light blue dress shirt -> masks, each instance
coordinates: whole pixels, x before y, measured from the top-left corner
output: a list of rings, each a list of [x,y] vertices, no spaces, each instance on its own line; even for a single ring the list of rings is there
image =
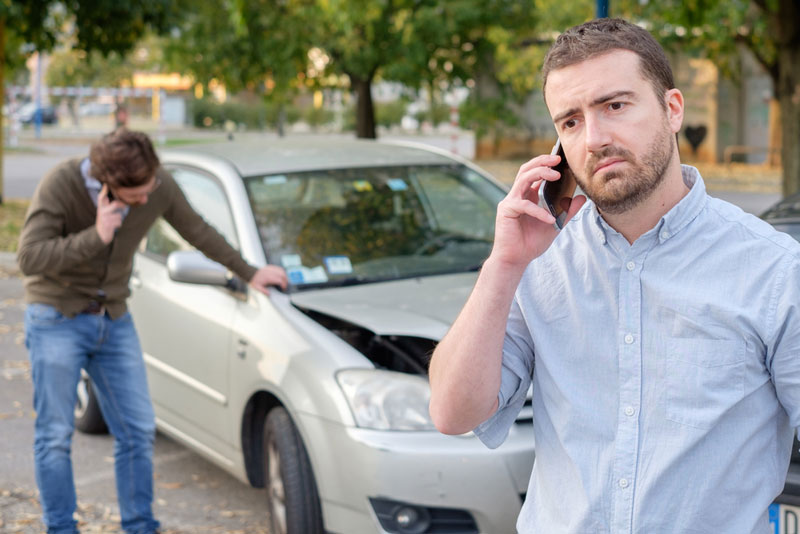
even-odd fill
[[[530,264],[517,290],[507,325],[498,411],[474,431],[488,447],[497,447],[505,438],[531,386],[536,458],[526,499],[516,526],[521,533],[715,533],[769,533],[768,506],[784,487],[794,429],[800,425],[800,244],[762,221],[725,202],[708,196],[698,170],[684,165],[683,179],[691,191],[652,228],[632,245],[606,224],[590,201],[563,230],[546,253]]]

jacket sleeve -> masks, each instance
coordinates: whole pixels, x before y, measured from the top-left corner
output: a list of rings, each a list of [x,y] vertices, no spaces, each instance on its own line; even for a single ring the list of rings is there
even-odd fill
[[[209,258],[225,266],[245,281],[250,281],[257,269],[246,262],[238,251],[232,247],[218,231],[206,222],[204,218],[195,212],[178,186],[170,177],[167,182],[172,189],[171,202],[164,214],[166,221],[177,230],[180,235]]]
[[[66,233],[65,200],[67,195],[58,191],[58,173],[52,173],[45,178],[35,193],[25,219],[20,237],[17,258],[21,271],[26,275],[49,274],[59,274],[91,259],[107,247],[102,241],[93,224],[76,233]]]

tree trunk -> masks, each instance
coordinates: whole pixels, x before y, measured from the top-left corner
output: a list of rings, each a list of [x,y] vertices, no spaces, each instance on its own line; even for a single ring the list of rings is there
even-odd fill
[[[5,82],[4,78],[5,68],[5,29],[6,19],[0,16],[0,205],[3,205],[4,185],[3,167],[4,153],[4,146],[5,142],[3,136],[4,133],[2,108],[5,102]]]
[[[356,94],[356,133],[358,138],[376,139],[376,135],[374,109],[371,93],[371,78],[360,78],[354,75],[350,75],[351,86],[354,90]]]
[[[286,110],[286,106],[285,103],[281,102],[279,104],[277,118],[277,132],[280,138],[285,137]]]
[[[783,194],[786,196],[800,191],[800,50],[785,50],[780,52],[781,60],[781,90],[779,94],[782,126],[781,131],[782,142],[781,156],[783,171]]]
[[[781,155],[783,170],[783,192],[785,196],[800,191],[800,7],[795,0],[780,0],[778,16],[779,31],[778,48],[779,82],[776,93],[780,103],[782,130],[781,128],[782,146]]]

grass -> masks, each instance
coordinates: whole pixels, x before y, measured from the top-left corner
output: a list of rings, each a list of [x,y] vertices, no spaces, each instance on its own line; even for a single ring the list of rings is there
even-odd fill
[[[38,148],[27,146],[13,146],[6,145],[2,148],[4,153],[13,154],[17,153],[24,154],[35,154],[44,153],[44,151]]]
[[[29,202],[26,200],[12,200],[6,199],[0,206],[0,251],[5,252],[15,252],[17,248],[18,238],[23,224],[24,218]]]
[[[167,138],[163,146],[170,147],[187,145],[196,144],[203,144],[223,141],[226,138],[222,137],[217,138]]]

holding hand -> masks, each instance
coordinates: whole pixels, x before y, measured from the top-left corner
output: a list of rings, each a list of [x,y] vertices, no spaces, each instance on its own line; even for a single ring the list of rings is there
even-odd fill
[[[108,196],[108,185],[104,183],[98,197],[95,227],[103,243],[108,244],[112,241],[116,230],[122,225],[122,212],[125,208],[125,204],[118,200],[110,200]]]
[[[250,286],[266,295],[270,295],[268,286],[277,286],[285,290],[288,284],[288,279],[285,270],[281,267],[273,265],[268,265],[258,269],[249,282]]]
[[[552,168],[560,162],[560,155],[541,155],[522,165],[508,195],[498,204],[494,244],[491,255],[495,260],[508,266],[523,268],[531,261],[545,252],[559,232],[553,226],[555,219],[547,210],[538,205],[539,199],[539,190],[544,180],[551,181],[560,179],[560,173]],[[571,200],[567,214],[567,222],[582,207],[586,200],[585,196],[578,196]]]

